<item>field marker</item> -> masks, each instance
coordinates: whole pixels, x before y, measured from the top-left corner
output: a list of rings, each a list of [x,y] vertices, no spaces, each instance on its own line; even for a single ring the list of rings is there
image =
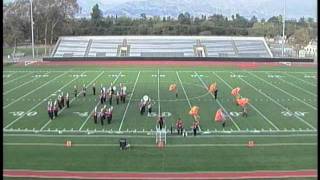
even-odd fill
[[[68,73],[68,71],[54,78],[49,81],[48,81],[44,84],[38,87],[26,94],[22,96],[14,101],[10,103],[5,106],[3,106],[3,110],[4,109],[17,102],[27,96],[31,94],[41,88],[45,86],[58,78],[59,78],[67,73]]]
[[[305,83],[314,87],[318,87],[317,86],[310,82],[304,80],[292,75],[288,74],[285,74],[292,77]]]
[[[79,130],[80,131],[84,126],[91,116],[91,115],[94,111],[95,107],[99,105],[100,101],[98,101],[98,102],[91,112],[90,113],[86,119],[80,127]],[[111,83],[114,84],[120,76],[121,75],[121,71],[116,78],[117,79],[113,79],[115,80]],[[104,72],[103,70],[102,75]]]
[[[40,132],[41,131],[48,125],[53,121],[48,121],[47,123],[40,128]],[[87,87],[91,84],[99,77],[103,74],[103,72],[101,73],[92,81],[90,81],[92,82],[85,87]],[[58,115],[62,113],[62,111],[66,109],[66,106],[64,106],[58,113]],[[70,102],[70,104],[76,99],[74,96],[73,98]],[[78,78],[82,76],[78,76],[73,80],[78,79],[80,79]],[[60,92],[62,88],[61,87],[58,91]],[[82,74],[81,72],[81,75],[85,73],[84,71]],[[82,93],[81,91],[80,94]]]
[[[239,131],[240,130],[239,126],[236,124],[231,116],[229,116],[229,117],[232,122],[236,127]],[[229,112],[225,110],[225,109],[221,104],[218,99],[216,101],[222,109],[226,112]],[[198,76],[198,78],[202,83],[205,88],[207,88],[207,86],[201,78],[201,77]],[[212,97],[213,98],[215,97],[210,93],[210,94]],[[194,71],[195,75],[196,74],[198,73]]]
[[[253,105],[250,103],[248,104],[259,114],[271,125],[277,130],[281,130],[274,124],[273,124],[271,120],[270,120],[263,114]],[[233,89],[231,85],[224,80],[217,74],[215,72],[211,72],[215,75],[222,81],[231,89]],[[261,99],[260,99],[261,101],[263,100]]]
[[[103,73],[102,71],[101,73],[92,80],[86,87],[87,88],[99,78]],[[45,124],[45,125],[41,127],[40,131],[43,129],[53,121],[49,121],[49,122]],[[62,113],[62,111],[66,109],[66,106],[64,106],[58,113],[58,115]],[[81,74],[81,75],[76,77],[76,79],[79,79],[80,76],[81,78],[83,74],[87,72],[86,71],[82,73]],[[77,99],[75,98],[74,96],[70,102],[70,104],[75,100]],[[79,95],[84,92],[81,91]],[[57,90],[60,92],[61,90],[62,89]]]
[[[290,82],[284,80],[280,78],[277,78],[280,80],[287,84],[288,84],[294,87],[299,89],[304,92],[313,96],[316,97],[317,95],[300,87]]]
[[[160,101],[160,72],[158,67],[158,116],[160,117],[161,110]]]
[[[293,95],[285,91],[278,87],[273,85],[273,84],[268,82],[262,78],[261,78],[258,76],[252,73],[249,74],[251,74],[256,77],[256,78],[261,80],[277,89],[286,94],[294,98],[295,98],[304,104],[310,107],[315,110],[317,110],[317,108],[305,102]]]
[[[36,78],[32,79],[14,88],[10,89],[10,90],[3,93],[3,95],[5,95],[21,87],[34,81],[38,79],[39,78]]]
[[[6,126],[5,128],[7,128],[14,124],[15,123],[20,119],[33,110],[39,106],[44,102],[42,101],[40,102],[34,106],[34,107],[30,109],[24,114],[13,121]],[[67,86],[73,82],[75,79],[76,81],[76,78],[72,80],[68,83],[61,87],[63,88]],[[50,95],[46,98],[48,98],[52,95]],[[62,74],[63,75],[66,73]],[[53,78],[52,80],[54,80]]]
[[[183,84],[181,80],[178,72],[176,70],[176,74],[181,85],[183,91],[187,99],[187,101],[189,105],[190,108],[192,108],[192,106],[190,102],[189,98],[184,88]],[[201,129],[199,124],[199,130],[201,133]],[[197,117],[193,116],[194,120],[196,120],[196,118]]]
[[[3,85],[6,85],[17,80],[22,78],[28,75],[32,74],[33,73],[28,73],[24,75],[17,78],[11,80],[3,83]]]
[[[283,105],[279,103],[275,100],[269,96],[265,93],[260,91],[258,91],[258,89],[245,80],[241,78],[239,78],[240,80],[244,82],[251,87],[261,94],[268,98],[269,99],[279,106],[285,110],[292,112],[287,108],[283,106]],[[305,120],[294,114],[293,114],[294,116],[304,123],[310,127],[315,130],[317,130],[316,128],[307,122]]]
[[[130,98],[125,110],[118,130],[120,133],[122,126],[123,123],[128,109],[133,96],[133,94],[135,90],[136,85],[138,81],[140,75],[140,71],[139,71],[135,81],[134,86],[132,92],[132,96],[130,96]]]

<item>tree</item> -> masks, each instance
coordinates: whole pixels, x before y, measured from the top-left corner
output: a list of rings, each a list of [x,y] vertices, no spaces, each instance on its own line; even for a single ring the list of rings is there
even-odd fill
[[[140,16],[143,20],[146,20],[147,18],[145,13],[141,13]]]
[[[96,22],[100,21],[103,17],[103,13],[102,12],[99,8],[99,6],[97,3],[94,7],[93,5],[91,16],[91,19],[95,22]]]

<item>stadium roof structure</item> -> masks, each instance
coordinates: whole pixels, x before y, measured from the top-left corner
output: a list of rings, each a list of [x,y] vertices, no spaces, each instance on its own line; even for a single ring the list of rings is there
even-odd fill
[[[58,40],[52,53],[50,56],[51,58],[72,57],[236,57],[243,58],[247,57],[256,58],[274,58],[264,38],[265,37],[246,37],[224,36],[61,36]]]

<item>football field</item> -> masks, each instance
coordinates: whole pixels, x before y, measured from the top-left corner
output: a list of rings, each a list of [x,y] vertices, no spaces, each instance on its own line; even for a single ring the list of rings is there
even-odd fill
[[[61,67],[26,67],[6,66],[3,71],[3,118],[4,144],[4,169],[66,170],[75,171],[105,171],[160,172],[241,171],[268,170],[293,170],[316,169],[317,165],[317,72],[317,68],[283,66],[246,69],[227,67],[98,67],[87,66]],[[121,83],[126,85],[128,93],[126,103],[117,104],[113,97],[113,118],[111,124],[95,124],[92,115],[95,107],[102,108],[99,98],[100,86],[108,87],[112,83],[117,86]],[[49,120],[47,109],[48,99],[55,100],[62,91],[64,95],[68,92],[70,99],[70,108],[63,108],[56,119]],[[157,148],[155,142],[156,121],[159,114],[164,115],[167,134],[167,143],[163,149]],[[249,98],[248,117],[243,117],[241,108],[235,105],[231,90],[236,87],[241,87],[240,96]],[[200,110],[200,127],[197,137],[193,136],[191,127],[194,120],[188,113],[192,106],[198,106]],[[153,103],[151,115],[140,115],[138,104],[145,94],[150,97]],[[219,108],[225,109],[228,115],[225,127],[214,121],[214,115]],[[188,133],[187,137],[178,136],[174,128],[177,118],[181,118]],[[119,138],[127,138],[131,146],[129,151],[119,151]],[[218,85],[218,97],[215,101],[213,94],[208,92],[207,87],[215,81]],[[87,95],[74,97],[73,91],[76,84],[79,93],[84,84],[87,88]],[[167,89],[173,82],[177,85],[178,97]],[[68,148],[64,146],[65,141],[72,141],[73,146]],[[255,147],[247,147],[248,141],[254,141]],[[96,84],[96,96],[92,92],[92,86]]]

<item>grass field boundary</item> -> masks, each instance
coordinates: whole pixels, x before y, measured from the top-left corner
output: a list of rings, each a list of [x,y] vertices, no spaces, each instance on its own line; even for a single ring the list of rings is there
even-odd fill
[[[272,126],[277,130],[280,130],[277,126],[273,124],[271,120],[270,120],[263,114],[253,105],[250,103],[249,104],[252,108],[258,112],[259,115],[260,113],[260,117],[261,116]],[[224,80],[217,74],[215,72],[211,72],[216,76],[222,81],[232,90],[233,88],[231,85]]]
[[[251,85],[252,84],[248,82],[240,77],[239,78],[239,79],[247,84],[258,92],[266,97],[279,106],[285,110],[292,112],[287,108],[283,106],[283,105],[279,103],[275,100],[263,92],[258,90],[255,86]],[[302,122],[309,126],[311,128],[315,130],[316,130],[316,128],[306,121],[298,116],[294,114],[294,118],[295,117],[301,121]]]
[[[132,180],[134,179],[149,180],[160,179],[164,180],[175,179],[268,179],[272,178],[277,179],[282,178],[317,177],[317,169],[295,170],[265,170],[243,171],[211,171],[171,172],[153,172],[125,171],[127,172],[119,171],[76,171],[54,170],[47,170],[7,169],[3,169],[3,177],[13,177],[36,178],[54,178],[87,179],[128,179]]]
[[[139,71],[135,81],[133,89],[128,103],[126,106],[122,119],[119,127],[118,131],[121,131],[122,126],[125,118],[126,114],[131,102],[133,95],[135,91],[136,85],[138,81],[140,75],[140,71]]]
[[[16,78],[3,83],[3,85],[6,85],[13,82],[25,77],[28,75],[33,74],[31,73],[27,73],[27,74],[20,76]],[[3,72],[5,72],[4,70]],[[48,70],[48,72],[49,72],[49,71]]]
[[[206,84],[198,74],[195,70],[194,72],[195,74],[201,82],[206,89],[207,87],[207,85]],[[229,118],[235,126],[237,129],[238,130],[240,130],[239,126],[236,124],[231,116],[228,116]],[[216,101],[219,105],[225,112],[229,112],[227,111],[226,110],[222,105],[218,99]],[[210,94],[214,100],[214,96],[210,93]]]
[[[75,134],[44,134],[16,133],[18,134],[10,133],[6,133],[2,135],[4,136],[11,137],[47,137],[68,138],[97,138],[101,137],[106,138],[106,137],[113,138],[124,138],[122,137],[131,138],[147,138],[154,139],[154,135],[128,134]],[[264,138],[268,137],[273,138],[277,138],[284,137],[282,138],[303,137],[318,137],[317,133],[303,132],[302,133],[292,134],[256,134],[258,133],[250,134],[211,134],[196,136],[197,137],[191,136],[187,138],[212,138],[220,137],[241,138]],[[177,135],[168,135],[167,137],[168,139],[173,138],[185,138],[185,137]]]
[[[317,110],[317,107],[312,106],[312,105],[307,103],[303,101],[299,98],[291,94],[280,88],[276,86],[271,83],[270,83],[262,78],[257,76],[258,75],[256,75],[252,73],[248,73],[252,75],[258,79],[259,79],[275,88],[288,95],[296,99],[302,103],[315,110]]]
[[[190,102],[189,98],[184,88],[183,84],[181,80],[178,72],[176,70],[176,76],[177,76],[180,83],[183,91],[187,99],[187,101],[189,105],[190,108],[192,108],[192,106]],[[201,133],[201,129],[199,124],[199,130]],[[197,117],[193,116],[194,120],[196,120],[196,118]]]
[[[70,71],[65,71],[64,73],[58,76],[57,76],[54,78],[50,80],[38,87],[27,93],[19,98],[4,106],[3,105],[3,109],[4,109],[17,102],[23,98],[27,96],[40,89],[48,84],[49,84],[53,81],[61,77],[69,72]]]
[[[284,80],[281,78],[276,78],[283,82],[292,86],[301,90],[302,91],[315,97],[317,97],[317,94],[311,92],[306,90],[299,86]],[[265,74],[270,75],[268,73]]]
[[[166,148],[196,147],[196,148],[201,147],[245,147],[248,145],[245,143],[225,143],[223,144],[166,144]],[[317,146],[316,142],[312,143],[258,143],[254,145],[257,147],[264,147],[285,146]],[[18,143],[20,142],[12,143],[4,142],[3,145],[6,146],[58,146],[63,147],[65,143]],[[77,147],[119,147],[119,143],[113,144],[106,144],[100,143],[102,144],[90,143],[86,144],[82,143],[77,143],[72,146]],[[133,147],[149,147],[154,148],[157,147],[153,144],[134,144]]]
[[[78,133],[93,134],[97,133],[112,134],[152,134],[156,132],[155,130],[147,131],[134,129],[134,130],[119,131],[115,130],[103,130],[89,129],[85,130],[63,129],[57,129],[59,128],[51,129],[49,128],[41,131],[34,129],[35,128],[31,129],[26,128],[22,129],[18,128],[19,129],[4,129],[2,130],[6,133],[11,132],[21,133],[26,132],[38,134],[43,133],[56,133],[60,134],[65,133]],[[210,130],[202,131],[203,136],[204,135],[213,134],[220,134],[218,133],[226,134],[247,133],[252,134],[269,133],[267,134],[278,133],[292,133],[313,132],[317,132],[317,130],[307,129],[299,129],[277,130],[268,129],[270,130],[261,129],[259,130],[240,130],[236,131],[232,130]],[[189,134],[193,133],[192,129],[185,132],[188,132]],[[170,134],[170,130],[167,130],[167,133]]]
[[[229,70],[215,70],[215,72],[232,72],[230,71],[237,73],[245,72],[262,73],[284,73],[284,71],[260,71],[240,70],[235,70],[231,69]],[[125,70],[120,69],[117,71],[113,70],[85,70],[88,72],[102,72],[100,71],[109,72],[120,72],[118,71],[126,72],[136,72],[136,73],[141,70]],[[44,71],[42,70],[38,71],[32,70],[28,71],[20,70],[22,71],[17,70],[19,71],[2,71],[5,72],[37,72],[35,73],[42,72],[66,72],[62,70],[50,70]],[[288,74],[295,74],[312,73],[316,73],[318,72],[308,71],[298,71],[294,72],[285,72]],[[177,72],[173,70],[172,70],[162,70],[162,72],[171,72],[169,73]],[[179,72],[195,72],[192,70],[181,70],[183,71],[178,71]],[[213,71],[204,70],[200,70],[196,72],[211,72]],[[84,70],[71,70],[73,71],[68,71],[71,72],[81,72]],[[143,70],[143,72],[154,72],[154,70]]]
[[[95,81],[104,73],[102,72],[94,78],[86,87],[87,88]],[[48,122],[40,128],[40,131],[44,129],[44,128],[52,122],[52,120],[48,120]],[[66,106],[64,106],[58,113],[58,115],[62,113],[62,111],[66,109]],[[70,102],[71,105],[72,103],[76,98],[74,96]],[[84,92],[82,91],[80,91],[79,94],[79,96]],[[82,76],[85,72],[82,72],[84,73],[81,73]],[[77,80],[79,77],[80,76],[77,76]]]
[[[91,116],[92,118],[92,113],[94,112],[95,108],[95,107],[99,105],[100,101],[96,102],[98,103],[93,107],[93,109],[88,115],[86,119],[82,124],[79,129],[79,131],[82,130],[82,129],[90,118]],[[113,80],[112,84],[113,84],[117,81],[120,76],[122,72],[119,72],[119,73],[115,79]],[[102,73],[104,73],[103,71]]]

